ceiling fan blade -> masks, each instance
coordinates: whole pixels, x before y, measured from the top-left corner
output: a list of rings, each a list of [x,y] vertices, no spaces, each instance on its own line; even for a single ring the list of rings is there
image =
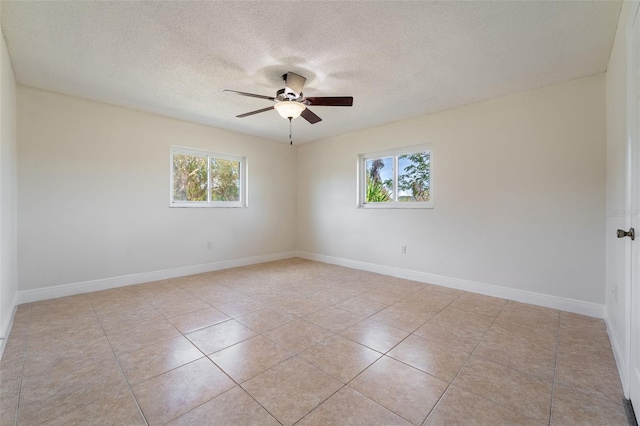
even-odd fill
[[[353,105],[353,97],[306,97],[303,102],[307,105],[318,106],[345,106],[349,107]]]
[[[307,108],[301,113],[301,116],[311,124],[314,124],[318,122],[322,121],[322,119],[314,113]]]
[[[271,110],[272,110],[275,108],[272,106],[265,108],[246,113],[239,115],[235,116],[238,118],[242,118],[256,114],[264,112]]]
[[[306,81],[306,78],[292,72],[289,72],[286,74],[285,85],[299,96],[302,92],[302,90]]]
[[[224,92],[230,92],[238,94],[244,96],[258,98],[274,101],[277,100],[273,97],[272,97],[261,95],[244,92],[237,91],[226,89],[225,88]]]

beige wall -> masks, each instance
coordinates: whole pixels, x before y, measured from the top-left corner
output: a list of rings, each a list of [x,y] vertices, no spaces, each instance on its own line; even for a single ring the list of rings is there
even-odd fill
[[[296,250],[348,259],[602,305],[605,301],[605,76],[599,75],[295,147],[217,129],[25,87],[18,87],[19,177],[18,181],[19,235],[18,260],[21,291]],[[356,162],[357,154],[432,142],[434,156],[435,208],[431,210],[372,210],[356,208]],[[168,165],[170,144],[249,156],[249,209],[172,209],[168,207]],[[214,249],[207,249],[206,240],[214,241]],[[407,245],[407,255],[400,254],[400,246]]]
[[[18,260],[21,291],[296,250],[399,268],[603,305],[604,299],[605,78],[600,75],[296,147],[26,87],[18,87],[19,179],[19,241]],[[435,208],[431,210],[372,210],[356,208],[356,160],[359,153],[432,142],[434,155]],[[173,144],[249,156],[249,209],[173,209],[168,207],[168,174],[169,146]],[[206,249],[206,240],[214,240],[214,249]],[[400,254],[400,246],[407,245],[407,255]]]
[[[305,252],[393,267],[604,305],[605,151],[605,76],[598,75],[540,89],[303,145],[298,148],[298,207],[297,248]],[[434,210],[356,209],[356,166],[358,154],[422,143],[433,143],[434,191]],[[401,245],[407,245],[407,255],[400,254]]]
[[[295,194],[295,150],[284,144],[81,99],[18,86],[18,186],[19,244],[18,248],[19,286],[21,291],[53,286],[285,252],[294,250]],[[249,187],[249,208],[169,208],[169,152],[171,144],[248,157]],[[213,249],[207,249],[207,240],[213,241]]]
[[[16,199],[17,173],[16,169],[17,159],[16,114],[16,85],[12,66],[4,38],[0,30],[0,173],[0,337],[5,337],[12,316],[17,290],[17,250]],[[2,347],[2,340],[0,346],[0,355]]]

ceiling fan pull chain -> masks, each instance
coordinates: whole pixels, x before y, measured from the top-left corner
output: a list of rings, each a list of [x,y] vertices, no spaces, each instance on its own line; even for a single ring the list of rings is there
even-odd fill
[[[292,117],[288,117],[289,121],[290,132],[289,133],[290,145],[292,145]]]

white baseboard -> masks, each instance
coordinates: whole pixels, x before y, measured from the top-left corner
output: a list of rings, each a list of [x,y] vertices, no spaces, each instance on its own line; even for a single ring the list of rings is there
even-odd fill
[[[301,251],[296,251],[296,256],[302,258],[387,275],[471,292],[556,309],[603,319],[604,313],[604,305],[583,301],[515,289],[450,277],[376,264],[329,256]]]
[[[604,320],[606,325],[609,338],[620,377],[625,397],[628,398],[628,382],[626,357],[622,347],[611,324],[607,309],[605,307],[604,314]]]
[[[14,305],[102,290],[195,274],[243,266],[296,257],[363,270],[431,284],[542,306],[599,318],[604,318],[604,306],[599,304],[520,290],[456,278],[376,264],[300,251],[277,253],[163,270],[60,285],[17,292],[17,301]],[[6,327],[11,324],[2,324]]]
[[[167,279],[196,274],[231,268],[296,257],[294,251],[271,254],[202,264],[157,271],[113,277],[88,281],[66,284],[18,292],[18,304],[28,303],[55,298],[90,292]]]
[[[10,313],[0,320],[2,321],[0,328],[0,336],[3,340],[0,340],[0,359],[1,359],[9,336],[18,303],[18,293],[16,292],[11,303],[9,310]]]

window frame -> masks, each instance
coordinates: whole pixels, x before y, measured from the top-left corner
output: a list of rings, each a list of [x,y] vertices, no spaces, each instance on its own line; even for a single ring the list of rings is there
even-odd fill
[[[357,162],[357,208],[374,209],[434,209],[434,194],[433,187],[434,169],[433,164],[434,152],[432,143],[423,144],[396,148],[380,151],[359,154]],[[420,152],[429,152],[430,168],[429,188],[430,200],[426,202],[406,202],[398,201],[398,157],[404,155],[409,155]],[[366,202],[366,160],[381,159],[385,157],[392,157],[393,161],[393,201],[388,202],[370,203]]]
[[[192,148],[176,146],[170,146],[170,153],[169,169],[170,185],[169,189],[170,193],[170,207],[185,208],[243,208],[248,206],[247,201],[248,187],[247,189],[248,166],[247,157],[204,150]],[[174,200],[174,154],[189,155],[207,157],[207,201],[190,201]],[[211,158],[240,162],[239,178],[240,182],[239,187],[240,196],[238,201],[211,201]]]

